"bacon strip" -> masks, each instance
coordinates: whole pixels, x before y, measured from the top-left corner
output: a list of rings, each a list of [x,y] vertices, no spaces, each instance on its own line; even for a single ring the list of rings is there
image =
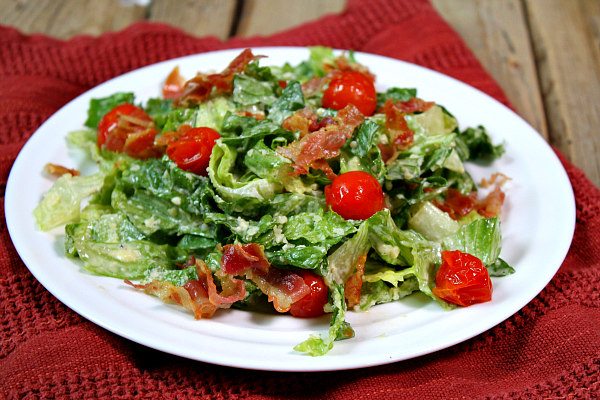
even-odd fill
[[[196,280],[188,282],[183,286],[176,286],[168,282],[156,280],[144,285],[138,285],[127,280],[124,282],[137,289],[143,290],[147,294],[155,296],[167,303],[172,303],[180,305],[194,314],[195,319],[209,318],[213,316],[218,307],[213,304],[209,301],[206,289],[201,282]]]
[[[291,271],[271,267],[261,247],[255,243],[241,245],[237,244],[231,245],[225,245],[223,248],[223,256],[221,260],[221,268],[224,273],[234,275],[243,275],[248,279],[255,283],[262,292],[267,295],[269,301],[273,302],[274,308],[279,312],[287,312],[293,303],[299,300],[310,292],[310,288],[305,283],[301,276]]]
[[[485,198],[478,200],[476,191],[465,195],[456,189],[452,188],[448,189],[446,197],[443,201],[434,201],[434,204],[443,211],[447,212],[452,219],[458,220],[474,210],[486,218],[494,217],[499,215],[505,199],[505,194],[500,188],[500,186],[496,186]]]
[[[345,283],[344,292],[348,307],[351,308],[359,304],[360,302],[361,290],[362,288],[365,265],[367,257],[367,253],[362,255],[357,258],[356,270],[355,273],[351,275]]]
[[[389,98],[381,109],[386,116],[386,127],[390,135],[390,140],[388,145],[379,145],[382,155],[383,160],[387,163],[391,162],[397,158],[399,152],[406,149],[411,146],[414,141],[414,132],[409,128],[404,116],[418,112],[423,112],[431,108],[436,103],[424,101],[418,98],[412,98],[407,101],[401,102],[394,102]]]
[[[220,308],[228,308],[236,302],[244,299],[246,295],[245,285],[243,281],[223,274],[220,281],[222,290],[219,294],[213,276],[210,270],[204,262],[200,260],[191,260],[196,266],[198,279],[189,281],[182,286],[176,286],[168,282],[155,280],[145,285],[141,285],[135,284],[128,280],[125,283],[148,294],[156,296],[166,303],[172,303],[180,305],[194,314],[195,319],[210,318]]]
[[[205,74],[199,73],[193,78],[185,82],[181,96],[175,99],[175,105],[187,107],[193,106],[203,102],[213,93],[213,88],[216,94],[225,93],[230,93],[233,89],[233,81],[235,74],[242,73],[249,63],[263,57],[261,56],[255,56],[250,49],[244,49],[221,73],[211,74]]]
[[[364,117],[354,105],[350,104],[338,112],[337,116],[331,120],[331,123],[307,135],[285,147],[278,147],[277,152],[283,156],[293,161],[293,166],[294,170],[297,175],[307,174],[310,167],[323,170],[326,174],[335,176],[332,171],[327,170],[326,164],[325,160],[333,158],[338,156],[341,148],[352,135],[355,128],[363,122]]]
[[[44,171],[50,175],[57,177],[59,177],[66,174],[69,174],[73,176],[79,176],[80,172],[76,169],[72,169],[61,165],[51,163],[47,163],[44,167]]]

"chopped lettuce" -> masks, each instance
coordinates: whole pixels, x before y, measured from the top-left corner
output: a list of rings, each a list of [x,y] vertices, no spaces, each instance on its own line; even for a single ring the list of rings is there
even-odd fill
[[[467,194],[477,188],[462,164],[469,160],[491,161],[502,154],[503,146],[494,144],[483,126],[459,131],[457,121],[442,105],[402,116],[414,135],[412,144],[403,147],[389,146],[396,135],[382,112],[366,117],[344,141],[317,150],[309,137],[291,160],[278,153],[277,148],[288,145],[328,124],[328,118],[337,116],[336,110],[322,108],[322,90],[312,90],[323,84],[323,77],[346,63],[361,70],[352,51],[338,58],[329,47],[312,47],[309,59],[296,65],[262,66],[255,59],[232,77],[232,92],[215,91],[202,103],[184,107],[169,99],[153,98],[141,106],[152,119],[159,135],[178,131],[182,125],[214,128],[221,136],[215,143],[205,177],[184,171],[167,156],[142,160],[97,147],[97,125],[105,114],[119,104],[136,100],[131,92],[91,100],[85,129],[68,135],[68,145],[83,150],[98,166],[100,172],[82,177],[63,176],[59,178],[34,211],[36,222],[42,231],[65,224],[65,253],[80,260],[83,269],[91,273],[148,283],[154,281],[180,287],[199,276],[192,260],[203,260],[211,271],[218,290],[227,290],[222,268],[223,245],[256,243],[262,248],[272,268],[308,269],[323,277],[329,291],[329,301],[324,310],[332,315],[328,334],[313,335],[294,349],[312,356],[326,355],[336,341],[355,335],[346,318],[345,286],[350,277],[359,277],[364,263],[360,301],[353,308],[359,311],[421,291],[444,307],[449,306],[431,292],[441,250],[461,250],[481,258],[492,276],[503,276],[515,272],[500,256],[500,224],[497,218],[483,218],[475,212],[456,222],[434,205],[450,187]],[[364,171],[376,177],[385,191],[386,208],[362,221],[346,220],[326,206],[324,191],[334,175],[319,168],[325,160],[336,176],[349,171]],[[233,304],[233,308],[272,311],[272,305],[256,284],[245,278],[246,298]],[[404,102],[416,97],[417,89],[393,87],[377,95],[378,110],[386,101]],[[306,107],[306,129],[284,129],[282,124],[290,115]],[[301,173],[293,161],[323,149],[325,157],[317,160],[306,173]]]
[[[269,110],[269,119],[277,124],[281,124],[292,112],[303,108],[305,104],[303,95],[300,83],[297,81],[292,81],[287,83],[286,87],[283,91],[280,97],[275,100]]]
[[[493,144],[491,138],[484,126],[478,126],[474,128],[468,128],[461,132],[457,139],[465,144],[459,148],[462,150],[462,159],[467,160],[476,160],[491,161],[500,157],[504,152],[504,147],[502,144],[496,145]]]
[[[455,234],[444,239],[442,243],[444,250],[459,250],[470,254],[480,259],[486,266],[495,263],[500,253],[501,247],[501,239],[500,222],[498,218],[481,218],[461,227]]]
[[[378,108],[383,106],[386,101],[389,100],[396,102],[400,101],[401,102],[410,100],[412,98],[416,97],[417,93],[417,90],[413,88],[400,88],[394,87],[389,89],[385,92],[377,93],[377,104]]]
[[[93,129],[97,128],[99,123],[104,116],[104,115],[117,106],[124,103],[129,103],[133,104],[135,98],[133,93],[129,92],[121,92],[102,98],[95,98],[90,101],[90,105],[88,111],[88,116],[84,124],[86,126]]]
[[[59,226],[75,221],[79,218],[82,201],[100,190],[104,182],[104,174],[100,172],[89,176],[72,176],[68,174],[61,176],[44,196],[33,212],[37,224],[40,229],[46,231]]]
[[[237,156],[237,151],[231,147],[223,143],[217,142],[213,150],[209,166],[209,174],[210,180],[220,198],[215,197],[218,206],[225,211],[236,212],[249,212],[256,211],[261,205],[265,205],[278,193],[282,190],[281,185],[263,178],[253,177],[243,180],[234,175],[233,171]]]
[[[344,290],[342,285],[335,284],[330,287],[331,304],[330,309],[332,316],[330,322],[330,328],[327,336],[323,337],[318,335],[312,335],[306,340],[295,346],[293,350],[313,356],[320,356],[324,355],[332,349],[334,341],[348,339],[354,337],[354,332],[350,325],[345,321],[346,305],[344,297]]]

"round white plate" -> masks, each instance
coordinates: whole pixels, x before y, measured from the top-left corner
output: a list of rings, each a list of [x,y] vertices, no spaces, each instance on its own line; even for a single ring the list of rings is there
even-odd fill
[[[65,142],[66,134],[83,126],[90,98],[108,96],[116,91],[134,91],[138,102],[159,95],[162,81],[175,66],[179,65],[184,76],[191,77],[198,71],[221,70],[239,53],[239,49],[188,56],[145,67],[108,81],[76,98],[46,121],[26,144],[14,163],[6,189],[5,205],[7,225],[16,249],[31,272],[54,296],[79,314],[114,333],[149,347],[188,358],[228,366],[279,371],[318,371],[347,369],[377,365],[403,360],[433,352],[466,340],[502,322],[523,307],[541,291],[557,271],[568,251],[574,230],[575,216],[574,198],[568,178],[558,159],[540,135],[522,119],[500,103],[472,87],[439,73],[404,62],[370,54],[356,53],[357,60],[368,66],[376,76],[378,91],[392,86],[417,88],[419,97],[442,104],[456,116],[462,127],[485,125],[495,141],[505,143],[506,155],[488,167],[472,165],[468,167],[476,181],[498,170],[511,177],[502,217],[503,241],[502,257],[515,267],[516,273],[507,277],[493,279],[493,301],[448,312],[417,294],[395,303],[377,306],[364,313],[349,312],[347,318],[356,331],[356,338],[335,343],[334,349],[325,356],[315,358],[296,353],[292,347],[314,333],[327,333],[328,317],[312,320],[295,319],[286,315],[271,316],[235,310],[220,311],[213,319],[196,321],[189,313],[132,289],[117,279],[93,276],[82,271],[78,264],[64,256],[61,228],[47,234],[36,229],[32,211],[53,182],[41,174],[47,162],[80,167],[82,160],[68,151]],[[298,63],[309,56],[306,48],[256,48],[254,53],[267,55],[262,64]]]

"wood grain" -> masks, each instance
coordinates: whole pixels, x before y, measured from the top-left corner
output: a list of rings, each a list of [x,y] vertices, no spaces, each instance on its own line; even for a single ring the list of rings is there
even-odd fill
[[[25,33],[42,33],[62,39],[66,39],[75,35],[84,34],[97,35],[109,31],[122,29],[136,21],[145,19],[145,7],[133,5],[124,5],[118,0],[63,0],[59,1],[51,0],[1,0],[0,5],[0,23],[13,26]]]
[[[228,38],[231,31],[235,18],[236,0],[182,0],[175,2],[168,0],[154,0],[149,7],[149,20],[158,21],[168,23],[196,36],[201,36],[212,35],[224,39]]]
[[[242,36],[267,35],[288,28],[299,25],[304,22],[315,19],[325,14],[341,12],[345,8],[346,0],[340,0],[246,0],[243,4],[243,11],[237,31],[235,35]]]
[[[600,108],[598,104],[600,97],[600,41],[599,30],[600,4],[597,0],[573,0],[569,1],[551,0],[542,1],[527,0],[526,4],[541,85],[541,91],[549,124],[550,142],[584,171],[595,184],[600,186]]]
[[[533,126],[545,138],[549,137],[543,104],[540,94],[534,57],[529,36],[526,15],[520,0],[487,1],[479,0],[462,0],[458,8],[456,0],[433,0],[433,4],[443,17],[454,27],[487,70],[501,86],[517,112]]]

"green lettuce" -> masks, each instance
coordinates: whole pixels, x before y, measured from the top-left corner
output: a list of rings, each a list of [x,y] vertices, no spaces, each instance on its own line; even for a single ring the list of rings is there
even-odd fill
[[[133,104],[135,98],[133,93],[129,92],[120,92],[103,98],[95,98],[90,100],[90,105],[88,109],[88,116],[84,124],[86,126],[93,129],[97,128],[99,123],[106,113],[107,113],[120,104],[127,103]]]
[[[61,176],[44,196],[33,212],[37,224],[40,229],[44,231],[72,222],[77,221],[80,215],[82,201],[100,190],[104,183],[105,174],[99,172],[95,174],[87,176],[72,176],[68,174]]]
[[[333,348],[333,343],[337,340],[342,340],[354,337],[354,332],[349,323],[345,321],[346,305],[344,295],[344,289],[342,285],[337,284],[333,284],[330,289],[331,304],[329,308],[332,313],[328,335],[324,337],[317,335],[312,335],[306,340],[295,346],[293,350],[313,356],[320,356],[324,355]]]
[[[282,191],[281,185],[264,178],[250,177],[245,180],[238,178],[233,172],[237,156],[237,151],[225,144],[218,141],[214,147],[209,166],[209,178],[220,198],[214,197],[219,207],[226,211],[233,212],[243,212],[256,213],[259,207],[268,204],[275,194]]]
[[[276,124],[280,125],[283,121],[295,111],[303,108],[305,104],[301,86],[298,81],[290,81],[282,92],[281,96],[275,100],[269,110],[268,118]]]
[[[66,225],[65,229],[66,233],[65,245],[67,254],[81,259],[84,269],[95,274],[125,279],[140,279],[148,269],[159,267],[170,269],[174,266],[173,252],[168,245],[161,245],[148,240],[142,239],[133,226],[127,226],[126,218],[121,214],[103,214],[99,217],[92,220],[83,220],[79,223]]]
[[[460,147],[462,160],[480,160],[489,162],[500,157],[504,152],[504,147],[502,144],[494,145],[484,126],[478,126],[474,128],[468,128],[458,135],[458,141],[464,143]]]

